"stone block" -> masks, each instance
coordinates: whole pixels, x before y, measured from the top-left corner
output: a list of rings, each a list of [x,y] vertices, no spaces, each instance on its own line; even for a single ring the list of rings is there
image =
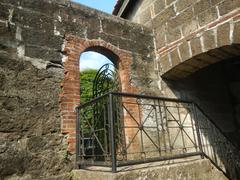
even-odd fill
[[[163,25],[164,22],[168,21],[168,20],[176,15],[175,11],[173,6],[171,6],[169,7],[156,16],[155,17],[153,20],[153,25],[155,28],[159,26]]]
[[[219,12],[222,17],[223,15],[228,13],[240,7],[240,1],[238,0],[226,0],[222,2],[221,2],[218,7],[219,7]]]
[[[54,4],[50,2],[42,0],[43,1],[35,0],[30,0],[32,1],[26,0],[21,0],[20,2],[20,6],[21,6],[28,9],[29,10],[40,12],[48,15],[53,15],[54,11]]]
[[[215,5],[220,3],[221,2],[226,1],[224,0],[211,0],[211,5]]]
[[[73,35],[77,35],[77,36],[82,38],[86,37],[89,38],[93,38],[90,36],[94,36],[93,39],[97,37],[96,36],[97,32],[95,31],[96,32],[95,34],[93,30],[96,30],[94,29],[90,29],[92,30],[88,31],[88,26],[84,23],[81,24],[76,22],[77,23],[72,23],[68,21],[65,21],[65,19],[62,23],[58,22],[55,22],[55,26],[57,31],[59,32],[61,36],[64,36],[65,32],[67,32]],[[82,28],[79,28],[80,27]]]
[[[174,28],[183,24],[187,21],[188,21],[193,18],[193,12],[192,8],[190,8],[186,9],[186,10],[182,12],[174,18],[173,18],[170,20],[169,20],[168,24],[170,28]]]
[[[177,12],[179,12],[189,7],[190,6],[192,6],[195,2],[195,0],[179,0],[176,2],[176,6]]]
[[[160,69],[161,67],[160,72],[167,72],[171,67],[171,66],[168,55],[163,55],[165,56],[160,57],[159,65]]]
[[[191,58],[190,60],[185,61],[185,63],[191,66],[196,67],[196,69],[200,69],[209,65],[208,61],[207,63],[205,59],[201,59],[196,57],[195,58]]]
[[[216,62],[227,59],[232,57],[233,56],[224,52],[219,49],[213,49],[211,50],[210,50],[207,54],[212,57],[213,57],[212,60]]]
[[[210,52],[210,55],[207,53],[203,53],[196,56],[195,58],[200,60],[204,61],[209,64],[213,64],[219,61],[218,57],[213,56],[213,53],[211,53],[212,50],[208,51]]]
[[[194,14],[196,15],[201,13],[210,8],[211,6],[210,0],[202,0],[198,1],[198,2],[194,4]]]
[[[154,9],[155,15],[159,13],[163,10],[164,10],[165,6],[165,0],[157,0],[159,1],[155,1],[153,5],[154,5]]]
[[[26,46],[25,49],[25,56],[33,58],[43,59],[43,60],[47,61],[60,63],[62,62],[62,58],[60,52],[59,52],[52,50],[42,48],[38,46]]]
[[[0,4],[1,3],[17,6],[20,5],[21,0],[1,0]]]
[[[217,31],[217,43],[218,47],[225,46],[225,45],[229,45],[231,44],[230,39],[230,23],[225,23],[225,24],[218,26]]]
[[[120,36],[127,37],[124,35],[127,35],[126,30],[125,32],[123,28],[125,28],[122,24],[115,22],[111,22],[106,19],[107,20],[103,19],[105,20],[102,20],[102,28],[104,33],[105,31],[105,33],[120,37],[122,37]],[[97,24],[97,29],[95,30],[100,31],[100,28]],[[96,23],[98,24],[101,22]]]
[[[56,49],[60,51],[63,43],[63,38],[59,36],[55,36],[52,31],[52,34],[51,32],[37,31],[30,29],[23,29],[22,32],[22,37],[25,44],[41,46],[43,46]]]
[[[203,26],[217,19],[218,18],[217,11],[216,7],[212,7],[214,8],[211,8],[205,11],[198,15],[199,25],[202,26]]]
[[[167,32],[166,31],[166,27],[164,26],[159,26],[156,30],[156,43],[157,49],[164,47],[166,44],[166,42],[165,37]]]
[[[240,51],[237,47],[236,45],[232,45],[228,46],[225,46],[219,49],[227,53],[232,55],[233,56],[239,56],[240,55]]]
[[[194,19],[191,19],[185,22],[187,23],[183,24],[182,28],[183,36],[187,36],[192,33],[198,29],[198,23],[197,19],[193,18]]]
[[[197,68],[187,63],[184,62],[175,67],[178,69],[178,70],[190,73],[192,73],[198,70]]]
[[[208,50],[216,48],[215,35],[215,34],[214,30],[209,30],[205,32],[204,31],[203,36],[204,46],[205,50]]]
[[[233,39],[233,43],[240,44],[240,22],[238,22],[234,24]]]
[[[15,8],[13,17],[12,21],[15,23],[18,23],[25,26],[31,27],[37,29],[47,30],[51,29],[52,31],[53,27],[53,18],[45,15],[43,14],[37,13],[33,11],[22,10],[20,9],[16,9]]]
[[[172,80],[176,80],[184,78],[190,75],[192,73],[190,72],[189,72],[182,70],[177,68],[179,67],[176,67],[174,68],[162,75],[162,77],[164,77],[166,79]]]
[[[166,4],[168,5],[174,2],[175,1],[177,0],[166,0]]]
[[[190,51],[189,47],[188,42],[184,42],[180,45],[179,46],[179,50],[181,54],[182,61],[184,61],[190,58]]]
[[[171,59],[172,65],[173,67],[177,65],[181,62],[177,49],[174,49],[174,50],[170,52]]]
[[[178,28],[170,29],[172,28],[167,28],[167,33],[166,34],[168,44],[169,43],[173,42],[181,38],[181,33],[180,28],[176,27]]]
[[[191,40],[191,44],[192,56],[198,55],[198,54],[202,53],[202,49],[201,44],[199,36],[198,38],[195,38]]]

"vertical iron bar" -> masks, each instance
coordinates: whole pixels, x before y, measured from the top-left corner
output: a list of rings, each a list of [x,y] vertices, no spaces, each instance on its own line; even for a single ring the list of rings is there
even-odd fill
[[[158,148],[159,154],[161,157],[161,144],[160,139],[159,124],[157,114],[157,107],[156,102],[157,101],[153,100],[154,102],[155,116],[155,118],[157,129],[158,145],[159,147]]]
[[[158,99],[159,110],[161,123],[162,131],[164,133],[162,133],[164,145],[165,150],[165,154],[167,152],[167,148],[165,136],[164,119],[163,121],[163,113],[161,109],[161,105],[159,100]]]
[[[123,159],[126,160],[127,160],[127,150],[126,146],[127,148],[126,139],[125,131],[126,129],[124,119],[123,103],[123,98],[124,98],[122,95],[119,101],[120,115],[120,122],[121,126],[122,136],[121,138],[123,147],[122,146],[123,150],[122,148],[123,155]]]
[[[169,126],[168,122],[167,107],[165,99],[163,102],[164,112],[165,110],[166,123],[166,127],[167,131],[166,129],[167,133],[169,146],[170,150],[169,148],[171,155],[172,153],[173,147],[172,146],[170,137]]]
[[[203,152],[203,148],[201,139],[200,134],[200,128],[197,117],[196,107],[194,103],[192,103],[193,110],[195,122],[197,134],[198,141],[199,147],[200,153],[201,151],[201,157],[204,158]]]
[[[116,154],[115,139],[114,124],[113,109],[113,97],[112,93],[109,93],[109,113],[110,127],[110,131],[111,149],[112,165],[112,172],[115,173],[117,172],[116,163]]]
[[[180,106],[178,103],[176,107],[177,108],[178,116],[180,125],[181,127],[182,125],[182,130],[180,126],[179,129],[181,134],[182,139],[183,149],[182,148],[183,152],[183,153],[187,153],[183,151],[187,150],[186,151],[188,150],[187,149],[185,143],[184,134],[183,136],[184,124],[183,126],[184,119],[182,122],[181,117],[180,110]]]
[[[79,113],[79,109],[77,106],[75,110],[77,114],[76,125],[76,167],[79,168],[78,162],[80,154],[80,143],[79,145],[80,141],[80,136],[79,138],[80,134],[80,120]]]
[[[209,138],[205,138],[208,137],[210,137],[211,134],[208,132],[211,132],[208,119],[205,117],[206,119],[205,120],[206,128],[205,126],[206,132],[206,137],[204,138],[205,142],[206,150],[207,155],[210,157],[209,149],[210,145]]]
[[[191,121],[192,130],[193,134],[194,142],[195,143],[194,145],[196,152],[197,150],[197,144],[196,135],[195,131],[196,131],[195,123],[193,123],[193,117],[191,115],[191,108],[188,109]],[[189,104],[188,105],[189,107]]]
[[[141,159],[144,152],[144,160],[146,158],[146,154],[144,150],[144,146],[143,143],[144,145],[143,138],[143,131],[144,127],[142,123],[143,123],[141,117],[140,106],[138,102],[138,99],[136,99],[136,101],[138,108],[139,123],[138,130],[139,128],[141,135],[140,133],[141,139]],[[145,105],[143,104],[142,104],[143,106]]]
[[[106,154],[103,154],[105,160],[107,160],[105,159],[109,157],[107,156],[108,148],[108,134],[107,130],[108,130],[107,118],[107,114],[106,110],[107,112],[106,104],[103,103],[104,109],[104,113],[103,111],[104,118],[103,116],[104,120],[104,124],[103,128],[104,134],[104,145]]]

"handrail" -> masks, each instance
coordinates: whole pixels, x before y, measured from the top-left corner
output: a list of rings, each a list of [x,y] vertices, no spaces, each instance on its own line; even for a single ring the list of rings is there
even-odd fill
[[[167,160],[170,158],[180,157],[179,158],[192,156],[195,154],[201,154],[209,159],[215,166],[226,174],[223,167],[227,164],[228,169],[235,169],[231,167],[240,167],[240,163],[234,163],[235,158],[240,161],[239,148],[234,144],[230,140],[225,134],[207,114],[202,109],[199,105],[193,102],[174,98],[169,98],[120,92],[109,92],[88,102],[76,107],[77,115],[77,142],[83,145],[77,144],[77,158],[82,160],[79,164],[83,163],[87,160],[91,159],[93,164],[103,160],[103,166],[107,162],[112,162],[112,172],[116,172],[118,167],[125,165],[129,165],[137,163],[142,163],[161,160]],[[160,153],[145,157],[150,152],[145,142],[149,141],[156,152]],[[85,145],[87,135],[89,143],[96,143],[95,149],[88,149]],[[135,160],[130,158],[135,154],[143,153],[144,157],[143,159],[138,155]],[[136,131],[128,134],[128,140],[125,139],[125,134],[135,127]],[[128,97],[134,99],[130,101],[122,101],[121,98]],[[82,128],[88,128],[90,135],[85,134]],[[123,139],[116,141],[117,135],[121,136]],[[148,128],[156,128],[151,134]],[[138,149],[135,149],[134,143],[139,143]],[[188,115],[188,124],[183,124]],[[188,151],[189,145],[185,145],[185,141],[191,144]],[[178,142],[175,144],[177,136],[179,136]],[[122,123],[116,118],[121,118]],[[96,124],[102,127],[95,127]],[[184,128],[191,128],[186,131]],[[183,103],[180,107],[178,103]],[[144,124],[148,120],[148,125]],[[133,150],[138,150],[135,152],[130,152]],[[147,99],[147,101],[140,99]],[[143,134],[145,139],[143,141]],[[89,115],[88,113],[94,113]]]
[[[131,97],[139,98],[148,99],[153,99],[167,101],[175,102],[184,103],[193,103],[192,101],[182,100],[180,100],[176,98],[170,98],[159,96],[142,95],[132,93],[116,92],[109,92],[112,93],[114,95],[120,96]]]
[[[167,101],[183,103],[188,103],[193,104],[197,107],[200,112],[204,114],[211,123],[221,132],[224,136],[233,146],[239,150],[240,150],[240,148],[234,143],[232,143],[228,136],[226,136],[225,132],[223,132],[219,126],[213,121],[211,117],[208,116],[198,104],[192,101],[184,100],[175,98],[171,98],[159,96],[157,96],[143,95],[131,93],[119,92],[108,92],[103,95],[93,99],[83,104],[76,107],[76,109],[80,109],[85,107],[111,94],[119,96],[131,97],[140,98],[149,99],[153,99]]]
[[[159,100],[175,102],[184,103],[193,103],[192,101],[182,100],[180,100],[176,98],[169,98],[160,96],[156,96],[142,95],[132,93],[118,92],[108,92],[106,93],[101,96],[95,98],[83,104],[80,104],[80,105],[76,107],[76,109],[83,108],[86,106],[95,102],[98,100],[103,98],[110,94],[116,95],[118,96],[133,97],[138,98],[151,99],[155,99]]]

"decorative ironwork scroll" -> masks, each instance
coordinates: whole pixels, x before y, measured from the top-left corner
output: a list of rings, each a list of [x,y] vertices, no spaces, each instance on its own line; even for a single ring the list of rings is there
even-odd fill
[[[96,75],[93,84],[93,98],[95,98],[103,95],[111,91],[114,92],[118,92],[120,88],[120,83],[118,75],[117,69],[113,64],[107,63],[109,64],[104,64],[99,70]]]

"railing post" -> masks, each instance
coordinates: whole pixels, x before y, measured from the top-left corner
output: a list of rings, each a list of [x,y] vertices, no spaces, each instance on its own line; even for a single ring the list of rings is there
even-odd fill
[[[201,139],[200,128],[197,115],[196,107],[194,103],[192,103],[194,116],[196,128],[197,135],[198,141],[199,149],[201,153],[201,158],[203,159],[204,158],[204,154],[203,147]]]
[[[76,168],[79,168],[78,162],[80,154],[80,143],[79,145],[80,141],[80,136],[79,138],[80,134],[80,120],[79,111],[79,107],[77,107],[76,106],[75,111],[77,115],[76,118],[77,116],[76,123]]]
[[[115,133],[114,126],[115,128],[113,113],[113,94],[111,93],[109,93],[109,113],[110,129],[110,137],[111,147],[111,151],[112,167],[112,172],[115,173],[117,172],[116,161],[116,155],[115,138]]]

